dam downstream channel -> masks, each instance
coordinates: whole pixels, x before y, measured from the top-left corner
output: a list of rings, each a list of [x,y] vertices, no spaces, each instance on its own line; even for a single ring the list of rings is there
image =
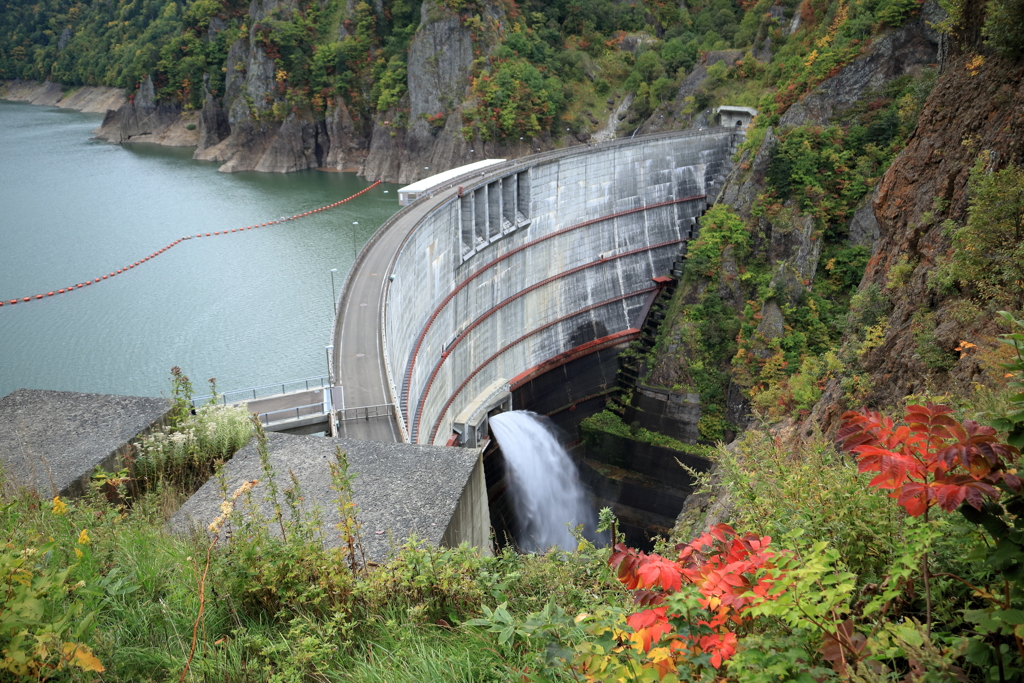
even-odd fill
[[[206,393],[205,379],[216,376],[219,389],[233,389],[326,374],[325,346],[329,344],[333,319],[331,268],[338,295],[356,253],[379,225],[398,210],[396,185],[382,184],[347,204],[298,220],[214,239],[186,241],[130,272],[66,295],[0,308],[0,397],[20,387],[86,392],[157,396],[170,394],[169,369],[177,365],[193,379],[197,393]],[[192,149],[139,145],[118,146],[90,139],[103,116],[0,100],[0,125],[6,134],[0,147],[0,294],[5,300],[56,290],[124,267],[185,235],[243,227],[324,206],[350,196],[371,185],[353,173],[304,172],[289,174],[217,173],[217,164],[191,160]]]

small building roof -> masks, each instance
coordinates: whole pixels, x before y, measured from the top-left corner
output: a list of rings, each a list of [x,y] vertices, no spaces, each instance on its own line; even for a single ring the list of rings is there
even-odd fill
[[[398,193],[417,193],[424,192],[443,183],[453,179],[461,175],[486,168],[507,161],[504,159],[488,159],[465,165],[436,174],[399,189]]]
[[[747,113],[752,117],[758,115],[758,110],[754,108],[741,106],[724,105],[716,108],[715,113],[727,112],[728,113]]]
[[[129,442],[141,434],[164,422],[172,407],[168,399],[39,390],[19,389],[0,399],[0,464],[9,485],[35,490],[40,496],[79,495],[86,491],[90,479],[97,466],[110,470],[118,466],[118,458],[127,451]]]

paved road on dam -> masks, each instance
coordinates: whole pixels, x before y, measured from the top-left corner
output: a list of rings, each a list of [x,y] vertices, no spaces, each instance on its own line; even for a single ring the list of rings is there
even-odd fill
[[[334,377],[333,405],[339,416],[339,436],[373,441],[400,442],[406,439],[403,427],[416,432],[414,425],[403,425],[394,405],[396,390],[388,375],[387,357],[404,366],[390,369],[398,383],[413,366],[406,367],[406,360],[422,351],[438,364],[433,374],[416,379],[420,384],[400,387],[414,396],[426,396],[439,368],[448,357],[442,333],[435,331],[422,348],[424,330],[413,330],[407,318],[396,318],[384,337],[384,307],[391,276],[398,290],[390,292],[407,306],[430,307],[432,311],[410,310],[405,313],[420,318],[441,310],[447,302],[433,301],[422,288],[432,285],[432,281],[420,283],[401,278],[432,277],[424,274],[417,256],[399,254],[407,242],[419,253],[424,247],[413,231],[420,227],[441,230],[432,238],[465,240],[466,222],[459,206],[451,210],[442,206],[458,196],[460,185],[466,188],[471,204],[472,235],[480,241],[483,229],[491,243],[507,234],[504,224],[522,220],[533,231],[542,224],[540,232],[515,232],[521,245],[508,252],[510,257],[532,245],[545,261],[536,273],[531,270],[522,290],[509,295],[496,305],[488,300],[465,335],[495,311],[507,312],[511,321],[518,313],[514,305],[535,288],[561,279],[595,265],[586,240],[566,239],[567,259],[571,256],[573,268],[547,271],[550,259],[548,238],[593,224],[702,198],[724,180],[719,168],[733,151],[736,132],[728,128],[715,131],[678,131],[555,150],[508,161],[446,181],[429,197],[422,197],[393,216],[374,234],[357,258],[343,286],[333,334],[332,368]],[[573,310],[552,309],[550,317],[530,330],[547,335],[536,342],[537,353],[564,351],[559,342],[560,326],[570,317],[593,309],[582,304]],[[472,358],[472,350],[465,353],[463,375],[446,379],[453,385],[443,387],[457,396],[482,368],[503,353],[522,353],[516,342],[489,358]],[[586,162],[548,168],[549,164],[571,157],[594,154],[601,159],[619,159],[620,148],[623,171],[618,175],[601,164],[588,169]],[[673,241],[649,245],[632,245],[638,252],[678,244],[682,228],[673,222],[675,233],[659,223],[655,228]],[[598,248],[601,263],[617,269],[626,268],[635,251],[616,252],[606,259],[604,251]],[[643,223],[647,218],[628,218],[621,228],[625,229],[637,221],[636,235],[655,234]],[[576,211],[557,212],[557,203],[574,198]],[[545,217],[540,224],[524,218],[533,215],[533,201],[541,202],[538,216]],[[449,258],[459,246],[448,244],[433,259]],[[599,288],[582,277],[580,287],[587,288],[582,297]],[[488,257],[469,262],[469,267],[490,267]],[[619,292],[614,282],[611,302],[618,302],[629,292]],[[663,141],[679,137],[679,146],[663,145]],[[528,193],[520,214],[519,192]],[[641,267],[648,262],[637,260],[636,266],[645,272],[644,281],[651,275]],[[428,218],[439,209],[436,227]],[[443,414],[451,404],[435,404]],[[635,236],[625,236],[621,242],[628,245]],[[515,213],[506,215],[506,201]],[[591,203],[598,215],[587,214]],[[500,234],[492,234],[494,226],[500,226]],[[488,199],[493,191],[497,199],[492,203]],[[564,219],[574,225],[562,225],[557,222]],[[470,247],[470,256],[476,255],[476,246]],[[506,186],[505,179],[514,178],[513,183]],[[539,320],[548,314],[538,310]],[[395,271],[399,261],[404,272]],[[485,303],[485,293],[476,297]],[[432,260],[423,265],[429,271]],[[537,363],[538,355],[527,366]],[[459,223],[448,227],[448,221]]]
[[[457,187],[439,192],[432,198],[421,200],[403,213],[401,220],[395,220],[366,248],[354,267],[339,304],[339,323],[336,330],[335,347],[335,361],[342,390],[342,409],[339,436],[373,441],[402,442],[402,433],[392,412],[382,411],[378,417],[371,408],[369,417],[357,417],[364,414],[363,408],[391,403],[385,364],[383,343],[380,332],[381,316],[387,278],[402,242],[421,219],[440,204],[457,194]]]

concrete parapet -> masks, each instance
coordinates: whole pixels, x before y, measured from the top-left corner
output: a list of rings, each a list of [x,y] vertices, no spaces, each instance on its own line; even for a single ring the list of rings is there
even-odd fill
[[[290,475],[294,476],[302,490],[301,507],[305,514],[318,509],[323,522],[323,542],[326,547],[337,547],[343,542],[334,530],[339,520],[329,466],[339,448],[347,454],[350,474],[356,474],[352,490],[366,558],[379,563],[388,559],[395,548],[413,536],[433,545],[457,546],[463,541],[490,553],[487,496],[479,450],[267,433],[268,452],[278,488],[282,491],[291,486]],[[194,529],[204,533],[207,525],[217,516],[224,496],[216,477],[195,493],[169,522],[171,529],[185,534]],[[264,477],[256,444],[253,440],[224,466],[228,495],[244,482]],[[253,489],[253,498],[262,519],[273,520],[275,515],[265,482]],[[282,497],[281,503],[286,521],[292,518]],[[256,514],[242,506],[242,514]]]
[[[669,274],[695,221],[715,195],[729,165],[738,134],[731,129],[637,141],[633,143],[582,149],[578,155],[529,162],[488,175],[427,215],[407,239],[394,263],[384,318],[388,359],[403,415],[414,443],[446,443],[454,419],[499,377],[510,377],[581,344],[631,328],[646,300],[651,277]]]
[[[163,425],[172,406],[167,399],[52,391],[19,389],[0,400],[0,463],[9,486],[29,488],[44,497],[57,495],[76,496],[87,492],[90,479],[97,468],[112,471],[119,468],[134,439]]]

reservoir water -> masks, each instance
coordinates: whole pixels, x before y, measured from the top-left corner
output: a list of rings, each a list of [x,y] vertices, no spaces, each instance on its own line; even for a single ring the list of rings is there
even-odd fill
[[[114,272],[185,235],[243,227],[331,204],[370,186],[354,174],[309,171],[291,174],[217,173],[217,164],[192,161],[192,148],[169,148],[142,144],[118,146],[89,139],[103,116],[0,101],[0,301],[0,398],[18,387],[151,396],[169,395],[169,368],[179,365],[203,394],[207,378],[216,377],[219,389],[235,389],[327,374],[325,353],[333,321],[331,269],[338,294],[357,251],[380,225],[398,209],[396,185],[380,185],[342,206],[295,221],[225,236],[188,240],[133,270],[74,292],[12,306],[5,302],[67,287]]]

